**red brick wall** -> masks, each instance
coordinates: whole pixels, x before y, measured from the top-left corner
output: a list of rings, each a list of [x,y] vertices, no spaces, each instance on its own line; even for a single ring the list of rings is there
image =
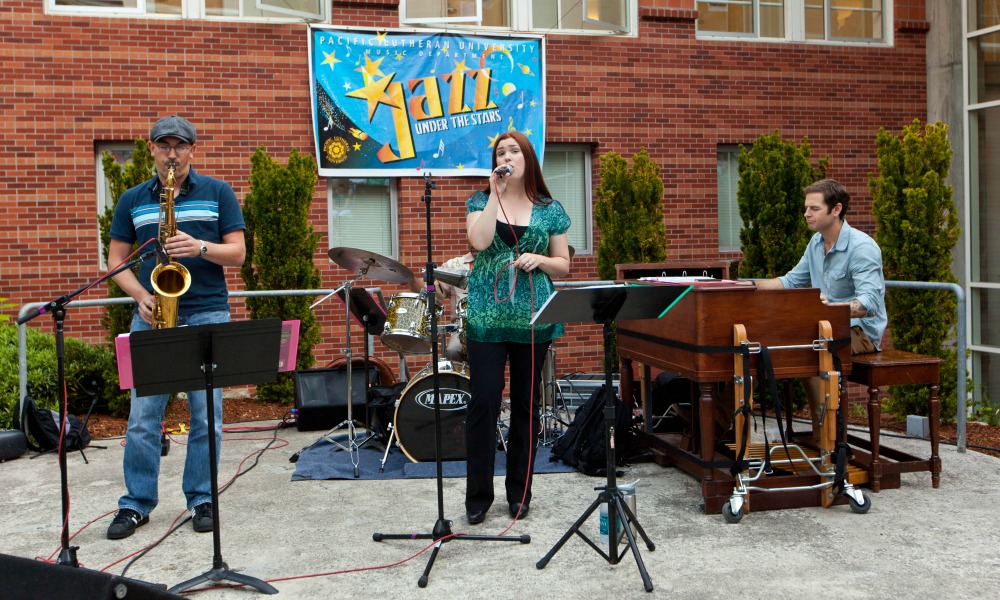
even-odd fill
[[[0,8],[0,123],[6,136],[5,165],[0,171],[0,294],[18,304],[51,300],[98,277],[96,194],[93,156],[95,143],[145,137],[154,119],[173,112],[187,115],[200,129],[196,169],[230,182],[241,200],[248,191],[249,158],[259,145],[281,161],[292,148],[313,153],[305,25],[44,15],[41,0],[5,0]],[[716,145],[746,143],[776,130],[797,143],[807,136],[815,155],[832,158],[831,175],[844,181],[852,193],[851,224],[873,232],[866,176],[876,168],[873,139],[880,126],[896,130],[916,117],[927,116],[923,0],[897,0],[895,44],[892,48],[695,40],[695,0],[641,0],[639,38],[548,35],[546,43],[548,98],[547,141],[592,143],[596,178],[599,154],[610,150],[630,156],[644,147],[662,168],[665,219],[671,259],[737,258],[717,251],[716,198]],[[441,179],[434,193],[434,259],[441,262],[464,251],[464,200],[481,180]],[[400,261],[417,271],[426,263],[422,179],[400,181]],[[575,324],[558,343],[559,372],[601,370],[599,328]],[[397,0],[332,1],[335,25],[380,28],[398,27]],[[322,239],[317,257],[326,287],[336,287],[348,273],[328,260],[325,182],[318,182],[313,222]],[[338,355],[345,346],[340,308],[329,301],[317,309],[325,341],[316,351],[321,365]],[[66,319],[67,335],[101,340],[98,309],[76,309]],[[576,256],[572,279],[596,279],[594,256]],[[233,289],[242,289],[236,268],[230,270]],[[373,282],[391,295],[402,287]],[[396,361],[376,342],[380,355],[395,367]],[[234,302],[237,319],[245,316],[240,300]],[[45,319],[36,319],[31,326],[52,327]],[[102,288],[81,297],[103,298]]]

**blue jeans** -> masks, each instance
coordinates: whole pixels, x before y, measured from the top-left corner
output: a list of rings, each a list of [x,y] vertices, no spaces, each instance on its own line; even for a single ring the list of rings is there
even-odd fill
[[[118,507],[131,509],[143,515],[149,515],[158,504],[158,481],[161,453],[161,426],[169,396],[163,395],[137,397],[133,388],[123,463],[124,476],[127,493],[119,499]],[[210,465],[208,459],[207,414],[206,391],[202,389],[188,392],[188,404],[191,416],[182,486],[188,509],[211,501]],[[229,322],[230,314],[228,310],[199,313],[178,318],[178,325],[198,325]],[[214,406],[217,464],[221,449],[222,419],[222,389],[214,388]],[[135,313],[130,331],[147,331],[152,328]]]

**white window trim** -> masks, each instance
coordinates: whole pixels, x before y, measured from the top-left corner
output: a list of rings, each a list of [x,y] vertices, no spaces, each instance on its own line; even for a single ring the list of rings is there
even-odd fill
[[[389,179],[389,198],[390,204],[389,219],[391,251],[389,258],[398,259],[400,250],[399,231],[399,178],[371,177],[350,177],[349,179]],[[326,178],[327,235],[332,245],[334,226],[334,217],[331,210],[333,198],[333,183],[336,178]]]
[[[312,16],[284,17],[256,16],[218,16],[205,14],[203,0],[182,0],[181,14],[153,13],[146,13],[146,0],[137,0],[136,8],[89,6],[85,5],[71,6],[56,6],[56,0],[44,0],[45,14],[75,16],[90,16],[132,18],[140,17],[146,19],[178,20],[185,19],[226,22],[247,22],[284,24],[305,22],[327,24],[331,22],[331,14],[321,15],[314,20]],[[260,0],[257,0],[258,8],[275,12],[290,12],[290,8],[280,11],[272,7],[260,7]],[[322,0],[319,5],[325,12],[329,12],[330,3]]]
[[[615,35],[622,37],[638,37],[638,0],[627,0],[627,21],[625,30],[619,29],[617,25],[583,18],[585,22],[599,26],[608,26],[607,31],[576,29],[533,29],[531,25],[531,0],[509,0],[515,7],[511,16],[511,25],[507,27],[480,26],[482,11],[481,0],[476,0],[477,17],[429,18],[405,19],[407,2],[418,2],[422,0],[400,0],[399,13],[401,26],[431,26],[444,30],[455,29],[526,33],[554,33],[570,35],[582,35],[604,36]],[[586,11],[586,0],[577,0],[583,3],[583,10]],[[519,11],[518,6],[522,7]]]
[[[890,47],[894,45],[894,0],[883,0],[883,40],[836,38],[831,39],[829,35],[829,19],[824,19],[826,40],[805,39],[805,29],[804,0],[785,0],[785,38],[763,37],[759,36],[759,0],[754,0],[754,32],[747,34],[728,32],[696,31],[696,39],[718,41],[749,41],[765,43],[772,43],[849,46]],[[828,0],[824,5],[824,10],[829,11]]]
[[[102,216],[106,209],[110,207],[112,200],[108,192],[108,185],[102,159],[104,151],[135,151],[134,143],[122,142],[98,142],[95,147],[95,173],[97,212],[98,217]],[[98,226],[96,233],[96,240],[98,263],[100,271],[106,271],[108,266],[104,257],[102,248],[100,227]]]
[[[317,13],[311,13],[306,11],[302,11],[278,5],[275,3],[270,3],[266,0],[256,0],[255,5],[257,9],[273,12],[303,19],[312,22],[324,20],[325,16],[323,12]],[[321,8],[327,4],[326,0],[317,0],[317,6]]]
[[[593,212],[594,208],[593,187],[593,168],[594,150],[589,144],[558,143],[548,142],[545,147],[546,151],[553,151],[566,152],[581,151],[587,159],[583,161],[583,168],[584,198],[580,200],[583,206],[585,223],[573,222],[570,228],[585,227],[586,248],[574,248],[575,254],[581,256],[595,254],[594,243]],[[565,205],[567,200],[561,198],[553,198],[559,201]]]

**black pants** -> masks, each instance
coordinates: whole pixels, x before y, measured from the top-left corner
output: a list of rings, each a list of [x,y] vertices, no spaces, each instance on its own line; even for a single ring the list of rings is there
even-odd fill
[[[466,508],[469,513],[489,509],[494,499],[493,478],[497,445],[496,428],[501,409],[502,394],[505,386],[505,367],[509,359],[510,369],[510,420],[506,464],[506,498],[508,503],[531,503],[531,484],[536,443],[540,429],[539,400],[541,371],[550,342],[530,344],[508,342],[502,343],[468,341],[471,397],[467,412],[466,430],[467,470]]]

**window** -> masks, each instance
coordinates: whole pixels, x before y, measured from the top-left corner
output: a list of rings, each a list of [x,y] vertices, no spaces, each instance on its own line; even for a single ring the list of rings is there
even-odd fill
[[[328,182],[329,210],[328,225],[331,247],[347,247],[365,250],[388,257],[398,256],[397,213],[397,192],[392,178],[330,178]]]
[[[589,146],[579,145],[546,144],[543,163],[543,173],[546,185],[556,200],[562,204],[571,220],[571,225],[568,235],[568,243],[572,246],[577,254],[591,254],[593,239],[591,224],[591,155]]]
[[[739,237],[743,224],[739,212],[737,197],[739,178],[738,162],[739,152],[739,147],[730,145],[720,145],[717,152],[718,238],[719,252],[739,251],[741,246]]]
[[[115,159],[118,164],[123,166],[130,159],[135,148],[134,143],[97,143],[95,152],[97,203],[97,213],[99,217],[103,215],[107,209],[112,207],[112,195],[109,183],[105,175],[102,159],[104,152],[108,152]],[[99,268],[104,271],[108,268],[100,233],[100,226],[98,226],[97,237],[97,254],[99,258]]]
[[[722,35],[727,36],[784,39],[795,41],[816,40],[820,41],[888,43],[885,23],[891,23],[891,0],[697,0],[698,15],[697,28],[699,35],[711,36]]]
[[[48,11],[54,13],[118,15],[171,15],[185,18],[260,19],[291,21],[327,21],[326,8],[330,3],[320,0],[45,0]]]
[[[401,23],[405,26],[419,25],[500,28],[522,31],[548,32],[554,30],[584,33],[623,34],[635,34],[638,11],[638,0],[400,0]]]

